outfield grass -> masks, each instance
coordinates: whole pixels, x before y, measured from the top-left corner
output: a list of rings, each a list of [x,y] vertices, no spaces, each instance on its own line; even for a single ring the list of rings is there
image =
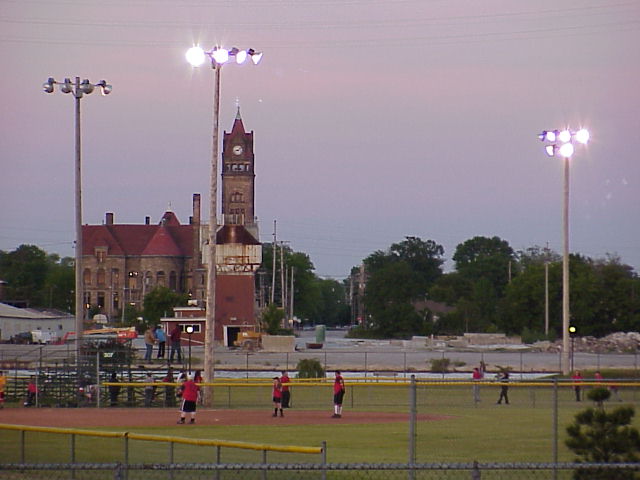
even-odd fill
[[[553,392],[551,388],[510,387],[511,405],[495,405],[499,389],[493,385],[481,388],[482,403],[473,405],[470,386],[422,386],[417,389],[417,413],[448,416],[443,420],[420,421],[417,426],[417,462],[553,462]],[[326,440],[328,461],[334,463],[405,463],[408,459],[408,422],[355,425],[337,421],[329,425],[235,426],[197,425],[179,431],[179,435],[197,438],[209,438],[284,445],[319,446]],[[345,402],[344,417],[352,410],[375,412],[385,410],[408,412],[409,396],[406,388],[375,385],[351,386]],[[32,462],[60,461],[60,455],[68,461],[69,441],[66,437],[48,434],[29,434],[27,461]],[[76,442],[78,448],[77,461],[88,462],[123,461],[122,439],[83,439]],[[575,403],[572,389],[562,388],[558,395],[558,459],[562,462],[574,460],[574,456],[564,445],[565,429],[579,410],[590,406],[589,402]],[[217,401],[230,401],[235,408],[264,406],[268,411],[267,387],[245,387],[241,389],[217,390]],[[296,410],[326,408],[330,414],[330,390],[325,387],[295,387],[293,407],[287,415],[295,415]],[[150,442],[131,441],[129,462],[168,462],[168,447]],[[215,447],[175,446],[174,457],[177,462],[215,462]],[[0,431],[0,448],[4,460],[19,458],[19,433]],[[222,462],[260,462],[262,458],[259,452],[234,451],[223,449]],[[282,462],[314,462],[320,459],[314,456],[269,453],[268,460]],[[165,428],[136,428],[134,432],[176,436],[176,428],[172,425]],[[636,391],[624,390],[622,394],[626,402],[635,403]],[[635,426],[640,428],[640,420],[635,418]]]

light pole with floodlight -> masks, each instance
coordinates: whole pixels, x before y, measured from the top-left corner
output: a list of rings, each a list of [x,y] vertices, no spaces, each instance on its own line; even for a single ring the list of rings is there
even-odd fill
[[[191,344],[192,335],[194,332],[194,326],[192,325],[187,325],[185,329],[185,331],[188,335],[188,374],[191,375],[192,360],[191,351]]]
[[[69,78],[65,78],[63,82],[59,82],[50,76],[43,85],[43,90],[47,93],[53,93],[56,85],[60,85],[60,91],[66,94],[73,93],[75,100],[75,228],[76,232],[75,247],[75,319],[76,341],[76,360],[78,375],[80,375],[80,367],[81,347],[84,324],[84,294],[82,280],[82,251],[83,247],[82,234],[82,199],[81,150],[81,116],[80,101],[84,96],[92,93],[97,86],[103,95],[111,94],[112,88],[104,79],[93,85],[87,78],[81,81],[79,77],[75,77],[75,83]]]
[[[574,141],[585,145],[589,140],[589,132],[584,128],[574,132],[569,129],[545,131],[538,135],[539,140],[549,143],[544,147],[548,156],[562,156],[564,164],[563,214],[563,257],[562,320],[563,343],[562,350],[562,373],[566,375],[570,372],[569,355],[569,324],[570,318],[569,295],[569,171],[570,159],[574,152]]]
[[[209,57],[211,66],[214,71],[213,123],[212,138],[212,153],[210,179],[210,198],[209,217],[207,286],[205,332],[204,378],[207,383],[213,381],[214,375],[215,306],[216,270],[217,199],[217,186],[219,143],[219,127],[220,77],[222,66],[230,61],[233,56],[236,64],[243,64],[249,57],[255,66],[260,62],[263,54],[252,49],[242,50],[234,47],[230,50],[217,46],[208,51],[203,50],[199,45],[189,49],[186,54],[187,61],[194,67],[202,66]],[[210,406],[212,401],[212,389],[207,385],[204,389],[204,406]]]

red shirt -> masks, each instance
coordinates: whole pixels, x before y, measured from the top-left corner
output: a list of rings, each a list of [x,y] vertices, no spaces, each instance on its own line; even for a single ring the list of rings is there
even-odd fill
[[[334,393],[338,393],[344,389],[343,377],[340,375],[336,375],[333,389]]]
[[[282,387],[281,383],[277,381],[274,381],[273,388],[273,395],[272,393],[273,398],[278,398],[278,399],[282,397],[282,390],[281,392]]]
[[[182,398],[187,401],[193,401],[193,402],[197,401],[199,388],[198,387],[193,380],[186,380],[182,385],[183,392],[182,393]]]
[[[289,390],[289,386],[288,385],[284,385],[290,382],[290,378],[286,375],[283,375],[280,379],[280,381],[282,385],[282,391],[287,391]]]

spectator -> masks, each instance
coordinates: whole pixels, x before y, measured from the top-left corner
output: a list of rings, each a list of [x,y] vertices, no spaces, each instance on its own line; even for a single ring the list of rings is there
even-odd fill
[[[152,361],[153,348],[156,338],[153,329],[149,326],[144,333],[144,339],[146,350],[144,359],[147,363]]]
[[[574,376],[573,374],[572,378],[574,385],[574,389],[576,402],[580,402],[581,400],[581,388],[580,383],[582,382],[583,378],[580,372],[581,371],[575,371]]]
[[[171,331],[170,336],[171,348],[169,362],[173,362],[175,353],[177,355],[177,361],[180,362],[182,361],[181,343],[181,329],[177,323]]]
[[[113,407],[117,406],[119,393],[121,388],[119,385],[109,385],[108,389],[110,401],[110,406]],[[114,383],[118,382],[117,373],[114,371],[111,375],[109,382]]]
[[[24,403],[24,407],[29,407],[35,405],[37,401],[37,396],[39,392],[36,382],[35,376],[32,376],[29,381],[27,387],[27,397]]]
[[[155,330],[155,336],[158,343],[158,348],[157,359],[164,359],[165,355],[166,341],[166,335],[161,325],[158,325]]]

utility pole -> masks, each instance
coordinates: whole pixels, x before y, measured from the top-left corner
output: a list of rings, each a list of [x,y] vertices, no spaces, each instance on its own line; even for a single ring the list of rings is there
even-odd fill
[[[277,247],[276,232],[277,220],[274,219],[273,237],[272,250],[272,278],[271,289],[270,302],[272,305],[275,301],[275,293],[276,271]]]
[[[290,303],[290,312],[289,316],[293,321],[294,313],[294,268],[292,265],[291,270],[291,277],[289,293]]]

